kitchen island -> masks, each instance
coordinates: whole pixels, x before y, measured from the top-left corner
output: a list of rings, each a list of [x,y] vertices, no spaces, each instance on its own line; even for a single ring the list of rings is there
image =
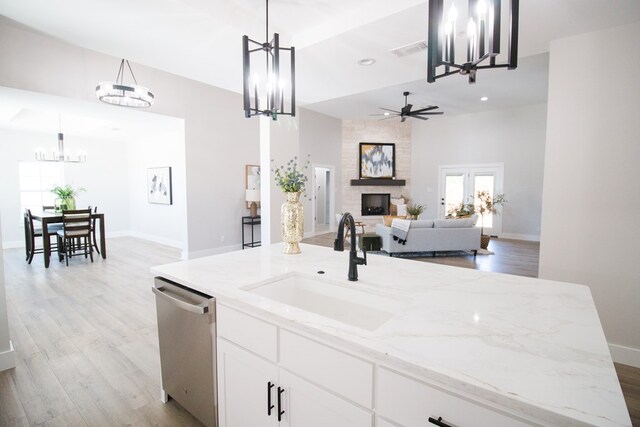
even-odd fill
[[[630,420],[590,290],[587,286],[471,270],[380,256],[369,256],[368,265],[359,267],[359,282],[347,282],[348,254],[313,245],[301,245],[302,255],[283,255],[281,243],[275,245],[154,267],[151,271],[156,275],[216,298],[219,420],[221,426],[263,425],[310,426],[412,426],[445,425],[468,426],[491,425],[558,425],[631,426]]]

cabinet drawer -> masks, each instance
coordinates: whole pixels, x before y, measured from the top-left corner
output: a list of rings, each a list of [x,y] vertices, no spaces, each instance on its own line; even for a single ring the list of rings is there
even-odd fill
[[[376,389],[377,395],[377,413],[406,427],[425,427],[433,424],[428,423],[428,417],[436,418],[441,417],[448,424],[462,427],[483,425],[495,427],[518,427],[531,425],[504,414],[499,413],[480,405],[417,381],[383,368],[379,368],[378,372]]]
[[[347,398],[367,408],[373,408],[373,365],[367,362],[332,348],[284,330],[280,331],[280,365],[296,374]]]
[[[273,362],[277,362],[277,327],[273,325],[222,305],[218,305],[217,310],[217,330],[218,336],[222,337]]]

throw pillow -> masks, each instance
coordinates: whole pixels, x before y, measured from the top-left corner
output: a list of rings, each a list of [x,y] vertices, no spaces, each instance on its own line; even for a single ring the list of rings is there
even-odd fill
[[[400,216],[406,216],[407,214],[407,205],[405,204],[398,204],[397,207],[397,215]]]

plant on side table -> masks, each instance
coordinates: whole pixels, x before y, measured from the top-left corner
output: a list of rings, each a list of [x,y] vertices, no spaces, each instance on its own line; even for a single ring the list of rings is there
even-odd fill
[[[55,201],[55,212],[61,212],[67,210],[76,210],[76,202],[75,198],[79,193],[87,191],[81,187],[74,189],[70,184],[65,186],[56,186],[50,191],[58,197]]]
[[[407,219],[412,219],[417,220],[421,214],[426,210],[425,206],[416,204],[414,204],[407,207]]]
[[[503,205],[507,202],[503,194],[498,194],[492,197],[490,193],[486,191],[477,191],[475,210],[480,216],[481,222],[481,249],[487,249],[490,240],[490,236],[484,234],[484,217],[489,214],[498,215],[498,207]]]
[[[282,165],[273,169],[276,185],[286,194],[287,200],[281,207],[281,236],[285,244],[284,254],[300,254],[299,242],[302,240],[304,232],[304,211],[300,199],[301,194],[304,193],[306,184],[308,179],[305,173],[308,169],[310,162],[308,159],[299,170],[296,156],[293,159],[288,161],[286,165]]]

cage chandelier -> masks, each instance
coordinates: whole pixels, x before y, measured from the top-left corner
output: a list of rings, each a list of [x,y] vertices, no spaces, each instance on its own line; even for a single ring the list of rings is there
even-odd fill
[[[466,58],[466,62],[456,62],[456,29],[458,17],[458,12],[455,5],[451,5],[445,17],[443,0],[429,0],[428,35],[427,81],[432,84],[437,79],[454,74],[468,75],[469,83],[476,83],[476,70],[495,68],[506,68],[511,70],[517,67],[519,0],[468,0]],[[509,38],[508,42],[507,63],[496,63],[496,58],[501,50],[501,4],[509,2]],[[437,69],[443,65],[445,70]]]
[[[128,60],[122,59],[115,82],[102,82],[97,85],[96,90],[96,95],[100,101],[110,104],[115,105],[138,108],[143,107],[150,107],[154,101],[154,95],[148,88],[138,85],[137,81]],[[124,85],[124,75],[128,68],[134,83],[133,85]]]
[[[295,116],[295,50],[293,46],[288,48],[280,46],[279,33],[274,33],[272,38],[269,42],[269,0],[266,0],[266,20],[265,42],[263,43],[250,39],[247,35],[243,35],[243,102],[245,117],[249,118],[256,115],[266,115],[277,121],[277,115]],[[281,66],[281,59],[288,54],[290,60],[288,82],[285,70]],[[285,104],[285,98],[289,94],[288,105]],[[262,53],[264,53],[264,58],[260,58]],[[253,95],[253,104],[251,99]]]
[[[47,162],[81,163],[86,162],[87,156],[85,152],[81,151],[78,152],[77,156],[72,157],[64,150],[64,136],[61,127],[61,116],[59,113],[59,122],[58,143],[57,151],[54,149],[51,157],[47,156],[45,150],[41,148],[36,149],[35,156],[36,161]]]

